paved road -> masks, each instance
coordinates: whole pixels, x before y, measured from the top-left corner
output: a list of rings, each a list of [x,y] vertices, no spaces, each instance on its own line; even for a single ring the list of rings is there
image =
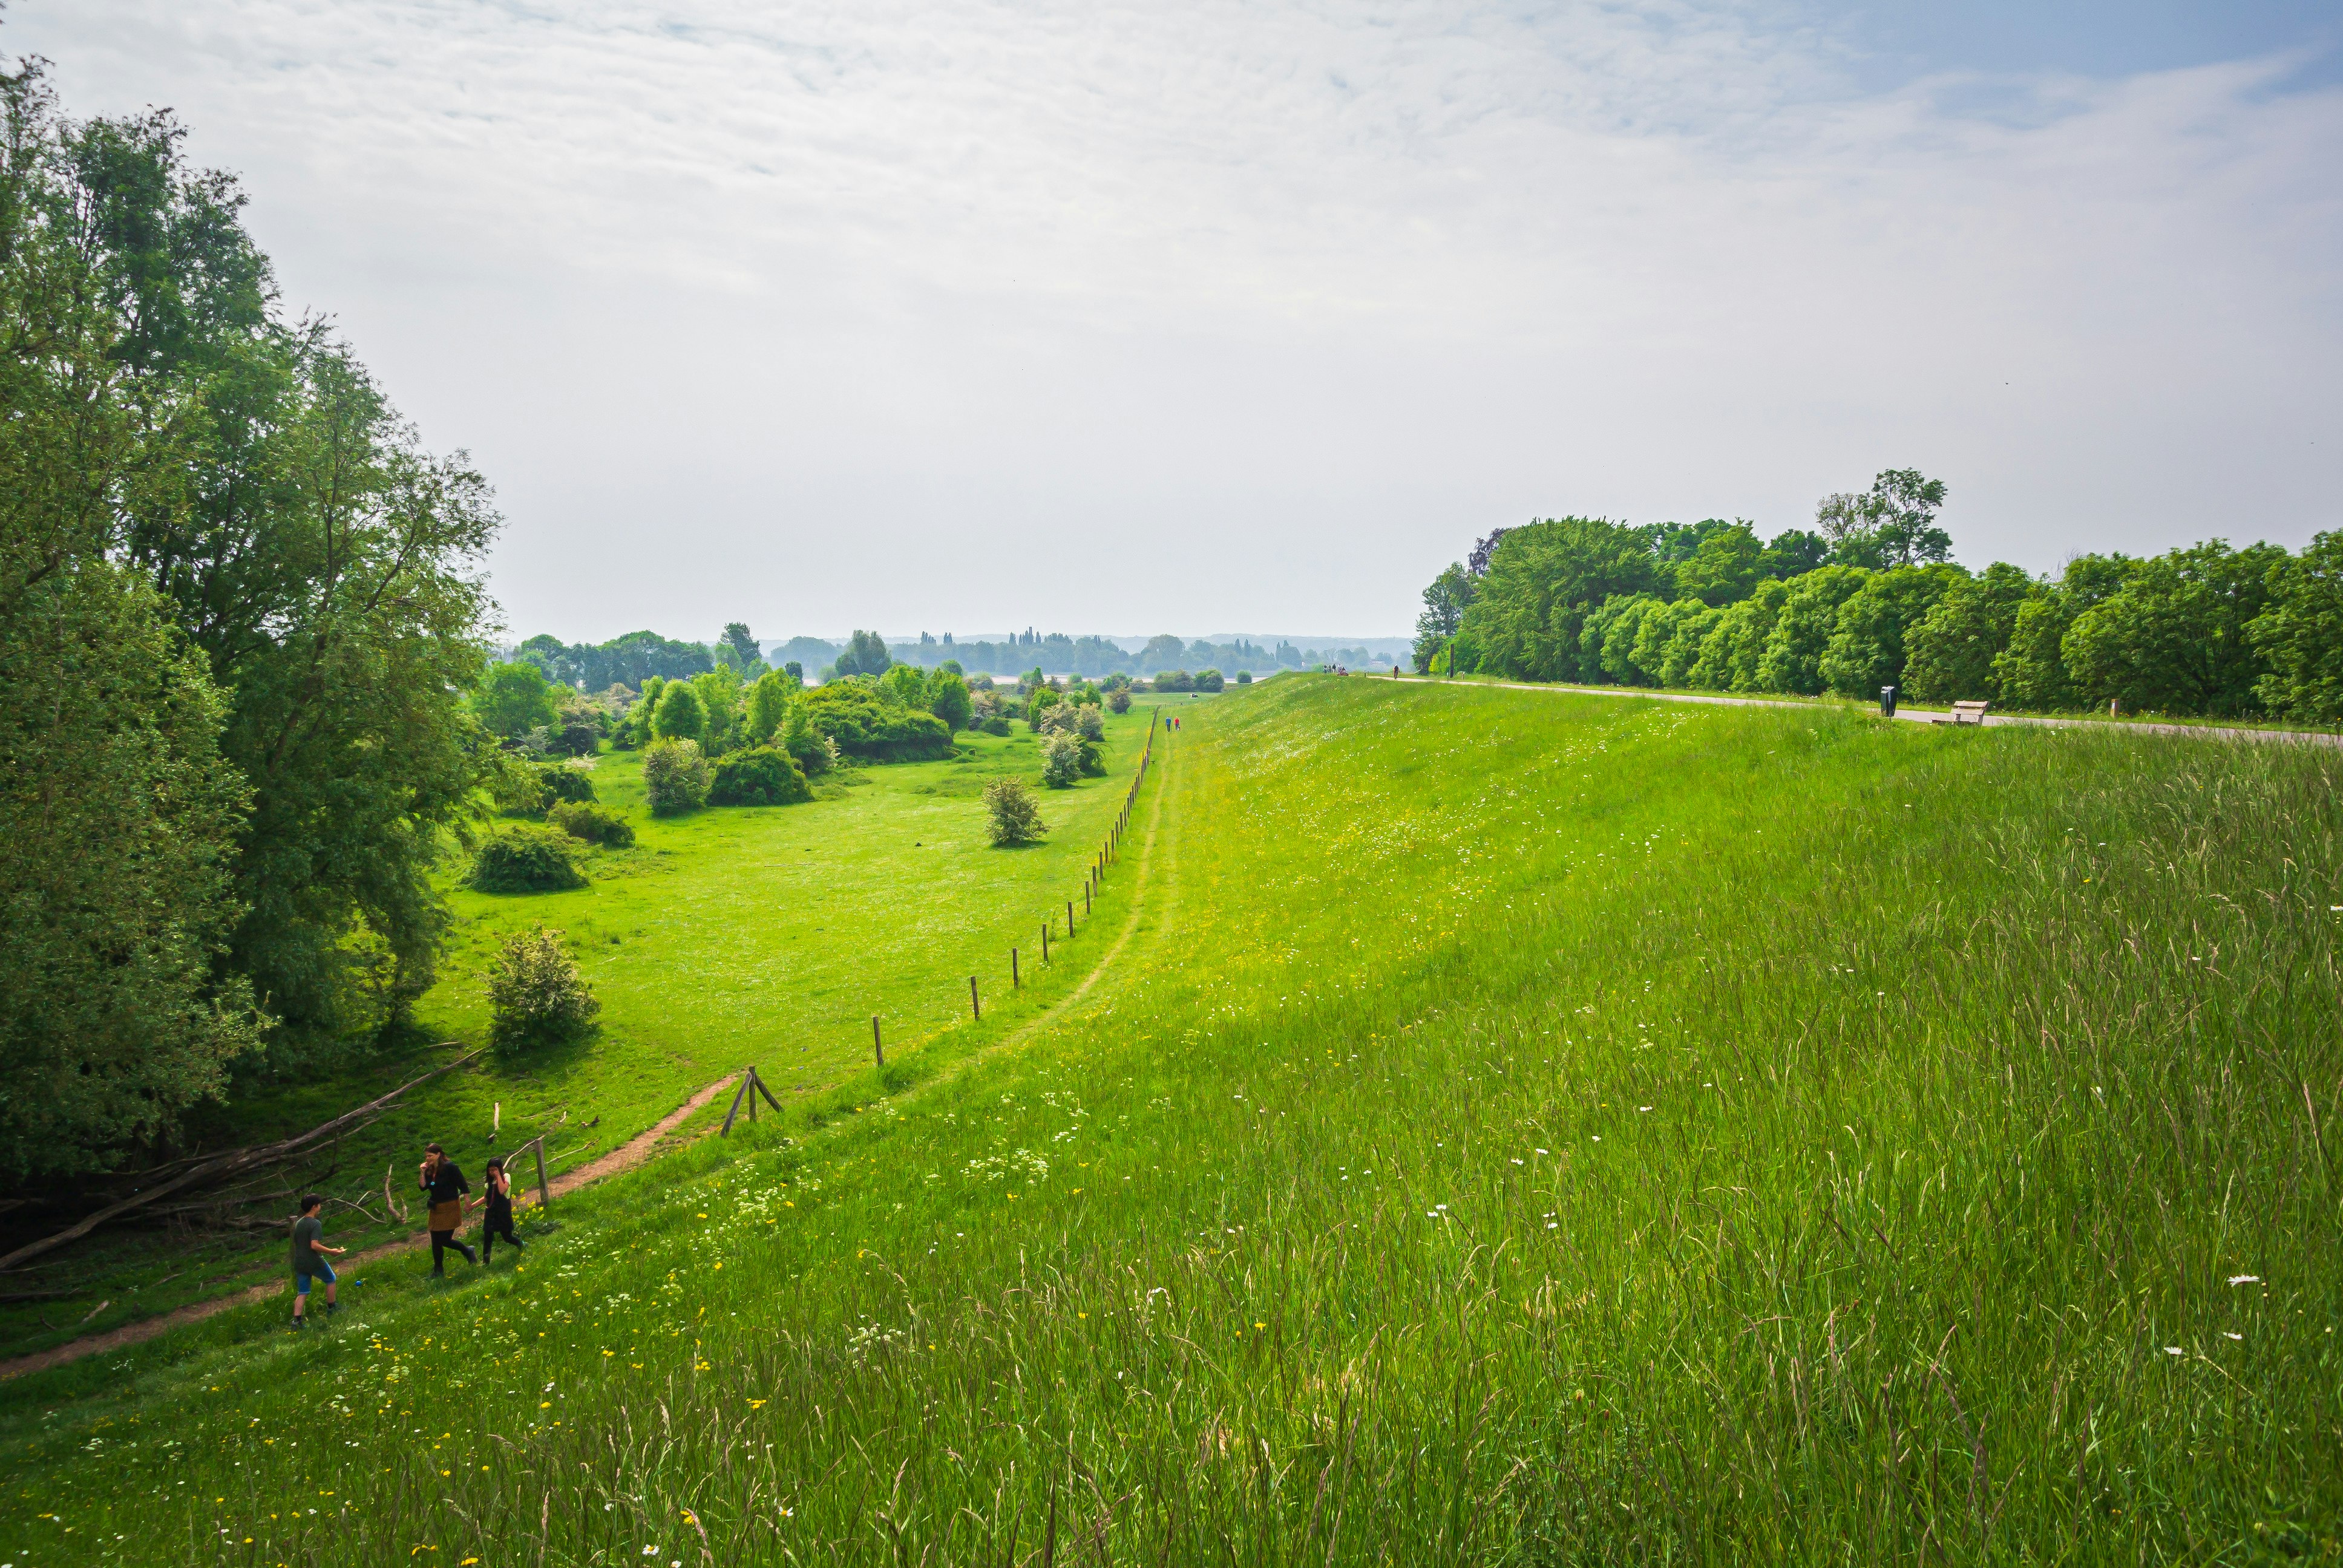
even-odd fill
[[[1984,721],[1986,725],[2097,729],[2224,740],[2305,744],[2343,749],[2343,734],[2186,725],[2144,721],[2075,719],[1988,713]],[[1716,694],[1671,693],[1628,688],[1504,682],[1472,682],[1475,685],[1495,685],[1504,689],[1715,705],[1811,708],[1816,704],[1772,699]],[[1896,719],[1919,723],[1937,722],[1948,717],[1944,712],[1899,708]],[[1420,683],[1438,685],[1446,683],[1432,677],[1403,677]]]

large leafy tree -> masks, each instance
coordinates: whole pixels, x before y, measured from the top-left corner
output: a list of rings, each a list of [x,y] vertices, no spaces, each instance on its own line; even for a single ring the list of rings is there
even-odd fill
[[[2343,720],[2343,532],[2324,532],[2299,555],[2272,573],[2272,601],[2247,628],[2255,645],[2270,668],[2257,688],[2262,702],[2272,713],[2301,720],[2328,723]]]
[[[1432,670],[1433,658],[1459,632],[1464,612],[1473,601],[1476,588],[1475,577],[1463,563],[1452,563],[1424,589],[1412,651],[1413,667],[1419,675]]]
[[[106,352],[119,377],[109,391],[149,450],[107,506],[108,555],[149,580],[226,700],[219,751],[247,780],[251,798],[233,859],[233,895],[242,906],[225,970],[246,977],[276,1023],[278,1057],[378,1020],[427,985],[446,915],[428,876],[450,830],[461,827],[497,759],[466,701],[484,666],[482,559],[497,522],[485,482],[462,461],[427,455],[348,351],[317,323],[288,323],[277,313],[268,265],[240,225],[241,197],[228,179],[187,167],[176,124],[157,116],[54,127],[48,135],[71,273],[113,336]]]
[[[1646,538],[1636,530],[1602,518],[1566,518],[1535,522],[1509,530],[1490,558],[1488,572],[1476,582],[1473,600],[1463,615],[1460,630],[1473,642],[1481,668],[1517,678],[1570,680],[1592,677],[1581,668],[1582,630],[1588,614],[1614,594],[1653,593],[1663,588],[1662,570]]]
[[[1936,604],[1906,635],[1907,658],[1902,686],[1915,701],[1930,702],[2000,699],[1996,662],[2010,644],[2022,606],[2044,591],[2019,568],[1996,561],[1979,578],[1951,580]]]
[[[517,661],[494,664],[488,671],[474,697],[474,711],[481,723],[490,733],[508,738],[524,735],[533,729],[553,725],[559,717],[553,687],[537,663]]]
[[[875,631],[857,629],[851,633],[848,644],[836,659],[835,673],[841,678],[862,674],[877,677],[884,673],[894,660],[882,637]]]
[[[2270,600],[2270,576],[2288,559],[2282,548],[2259,543],[2237,550],[2216,539],[2137,563],[2120,589],[2077,615],[2061,642],[2061,656],[2079,697],[2093,707],[2115,700],[2129,710],[2237,717],[2261,711],[2258,687],[2271,668],[2247,630]]]

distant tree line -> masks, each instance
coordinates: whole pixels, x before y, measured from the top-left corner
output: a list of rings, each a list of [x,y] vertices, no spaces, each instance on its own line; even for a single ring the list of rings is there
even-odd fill
[[[397,1018],[428,983],[448,917],[431,879],[443,850],[509,764],[468,707],[484,668],[484,556],[498,522],[486,485],[463,458],[428,454],[353,355],[322,322],[283,315],[267,260],[243,227],[234,182],[186,164],[180,128],[166,115],[75,123],[61,115],[35,62],[0,74],[0,1168],[20,1176],[102,1168],[168,1138],[189,1105],[225,1094],[236,1073],[297,1064]]]
[[[532,637],[513,650],[512,658],[534,664],[554,683],[596,692],[618,683],[638,688],[649,678],[688,678],[729,660],[739,668],[795,667],[818,680],[880,670],[895,663],[931,668],[951,661],[962,670],[1007,676],[1039,664],[1058,674],[1099,678],[1116,673],[1142,678],[1178,669],[1270,670],[1369,663],[1373,655],[1366,647],[1304,648],[1285,640],[1269,648],[1241,638],[1217,645],[1204,638],[1190,643],[1168,634],[1158,636],[1135,653],[1103,637],[1023,632],[1006,641],[956,641],[951,634],[922,635],[914,642],[889,644],[875,632],[857,632],[845,645],[799,635],[763,655],[740,623],[733,623],[724,637],[710,644],[665,638],[649,631],[634,632],[601,644],[566,644],[549,634]]]
[[[1552,518],[1493,533],[1426,588],[1414,652],[1418,672],[1483,672],[1530,680],[1873,699],[1888,684],[1915,702],[1980,699],[2034,712],[2097,710],[2331,722],[2343,719],[2343,534],[2323,533],[2299,555],[2263,543],[2237,548],[2217,539],[2151,557],[2079,555],[2052,579],[1999,562],[1978,573],[1949,561],[1950,538],[1935,520],[1946,487],[1907,469],[1882,473],[1870,492],[1825,498],[1816,525],[1763,541],[1745,521],[1634,527],[1591,518]]]

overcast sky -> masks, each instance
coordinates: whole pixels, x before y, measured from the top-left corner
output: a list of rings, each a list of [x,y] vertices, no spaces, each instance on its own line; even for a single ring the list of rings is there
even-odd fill
[[[740,618],[761,634],[1043,629],[1391,635],[1411,626],[1423,583],[1490,527],[1574,511],[1642,521],[1744,515],[1766,533],[1810,522],[1816,498],[1902,466],[1946,479],[1957,558],[2050,569],[2078,549],[2156,550],[2211,535],[2297,545],[2343,522],[2343,39],[2331,5],[2023,0],[1948,5],[1607,4],[776,4],[762,0],[14,0],[0,21],[0,52],[45,55],[75,114],[176,107],[198,160],[241,175],[289,308],[332,313],[434,448],[468,447],[508,518],[493,577],[513,633],[597,639],[639,627],[701,638]]]

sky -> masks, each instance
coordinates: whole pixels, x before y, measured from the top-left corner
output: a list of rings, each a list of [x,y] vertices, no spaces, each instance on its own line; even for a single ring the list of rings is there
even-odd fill
[[[1572,512],[1637,522],[1743,516],[1765,534],[1810,524],[1818,498],[1907,466],[1946,480],[1956,559],[2051,571],[2080,550],[2156,551],[2213,536],[2301,545],[2343,512],[2343,24],[2332,4],[2082,0],[1919,5],[1194,0],[1177,5],[593,0],[9,0],[0,53],[44,55],[71,113],[177,112],[194,159],[239,175],[289,312],[330,314],[434,450],[468,449],[508,519],[490,568],[509,633],[597,640],[639,627],[702,639],[741,619],[762,637],[995,630],[1374,637],[1407,631],[1425,582],[1491,528]]]

